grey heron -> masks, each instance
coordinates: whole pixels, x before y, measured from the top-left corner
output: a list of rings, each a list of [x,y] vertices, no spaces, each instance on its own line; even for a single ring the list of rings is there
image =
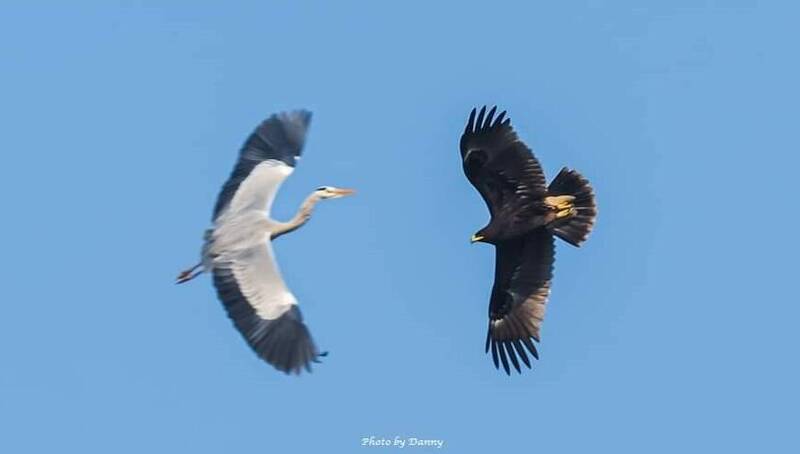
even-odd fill
[[[510,374],[509,360],[515,369],[520,372],[519,358],[528,368],[532,367],[527,353],[538,359],[538,353],[533,341],[538,343],[553,273],[555,236],[576,247],[586,240],[593,227],[597,212],[593,190],[588,181],[576,171],[563,168],[550,184],[546,185],[545,176],[540,164],[530,149],[520,140],[503,112],[495,118],[496,106],[487,113],[485,105],[479,112],[472,110],[460,143],[460,152],[465,175],[486,202],[491,218],[489,224],[474,234],[471,241],[493,244],[496,249],[495,275],[489,303],[489,322],[485,346],[486,354],[491,349],[494,365],[498,370],[500,361],[506,373]]]
[[[315,206],[321,200],[338,198],[353,194],[354,190],[325,186],[320,187],[309,194],[293,218],[286,223],[270,219],[271,206],[281,184],[292,172],[301,155],[311,117],[307,110],[277,113],[264,120],[247,139],[240,151],[239,158],[229,178],[222,188],[213,211],[212,226],[205,233],[200,263],[180,273],[175,283],[184,283],[205,272],[211,272],[218,296],[235,326],[258,356],[282,372],[299,374],[303,368],[310,372],[312,363],[325,354],[319,352],[302,317],[297,300],[285,284],[275,260],[271,242],[282,235],[293,231],[308,222]]]

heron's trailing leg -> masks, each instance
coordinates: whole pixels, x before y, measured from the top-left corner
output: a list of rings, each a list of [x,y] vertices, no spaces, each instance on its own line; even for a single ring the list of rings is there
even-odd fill
[[[203,272],[203,270],[195,271],[202,266],[202,262],[189,269],[182,271],[179,275],[176,280],[176,284],[179,284],[187,282],[193,279],[199,275]]]

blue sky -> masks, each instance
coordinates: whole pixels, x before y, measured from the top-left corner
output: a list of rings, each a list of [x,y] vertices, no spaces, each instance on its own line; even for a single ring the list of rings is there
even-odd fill
[[[0,327],[0,452],[366,452],[399,450],[359,447],[362,436],[443,438],[444,448],[413,451],[465,453],[524,447],[526,452],[787,452],[796,450],[797,386],[796,300],[798,117],[797,6],[788,2],[429,2],[78,2],[12,2],[5,3],[0,21],[0,120],[4,301]],[[273,111],[299,107],[315,112],[304,159],[278,195],[273,215],[289,218],[307,192],[320,185],[356,187],[359,196],[324,203],[308,226],[276,242],[277,257],[318,344],[332,353],[310,376],[286,377],[256,359],[227,319],[206,276],[185,287],[171,284],[177,271],[195,262],[218,189],[232,168],[238,148],[255,125]],[[483,351],[488,296],[493,274],[493,249],[467,240],[489,218],[484,204],[462,175],[456,144],[471,107],[488,103],[507,109],[521,137],[533,147],[550,178],[564,164],[578,169],[594,183],[601,211],[595,232],[583,249],[558,244],[555,281],[535,371],[509,377],[497,372]]]

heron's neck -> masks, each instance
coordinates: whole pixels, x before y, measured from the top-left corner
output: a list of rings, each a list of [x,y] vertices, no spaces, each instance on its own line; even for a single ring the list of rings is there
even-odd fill
[[[321,198],[319,196],[316,192],[312,192],[303,202],[294,217],[289,221],[284,223],[280,223],[276,229],[271,233],[271,241],[284,234],[294,231],[306,223],[311,217],[315,206]]]

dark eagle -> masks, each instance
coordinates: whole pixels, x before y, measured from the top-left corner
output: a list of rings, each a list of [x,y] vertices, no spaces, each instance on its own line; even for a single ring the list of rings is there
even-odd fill
[[[496,106],[487,113],[485,105],[478,113],[473,108],[460,142],[460,150],[464,173],[486,202],[491,215],[490,223],[473,235],[472,240],[493,244],[496,248],[495,276],[489,304],[489,323],[485,349],[487,353],[491,347],[493,362],[498,369],[501,361],[506,374],[510,374],[509,362],[520,373],[520,360],[530,369],[528,353],[538,360],[538,353],[533,341],[540,342],[540,331],[553,274],[554,252],[554,235],[574,246],[580,246],[590,233],[597,213],[593,191],[587,180],[576,171],[563,168],[548,187],[540,164],[531,151],[517,136],[504,112],[495,117]]]

